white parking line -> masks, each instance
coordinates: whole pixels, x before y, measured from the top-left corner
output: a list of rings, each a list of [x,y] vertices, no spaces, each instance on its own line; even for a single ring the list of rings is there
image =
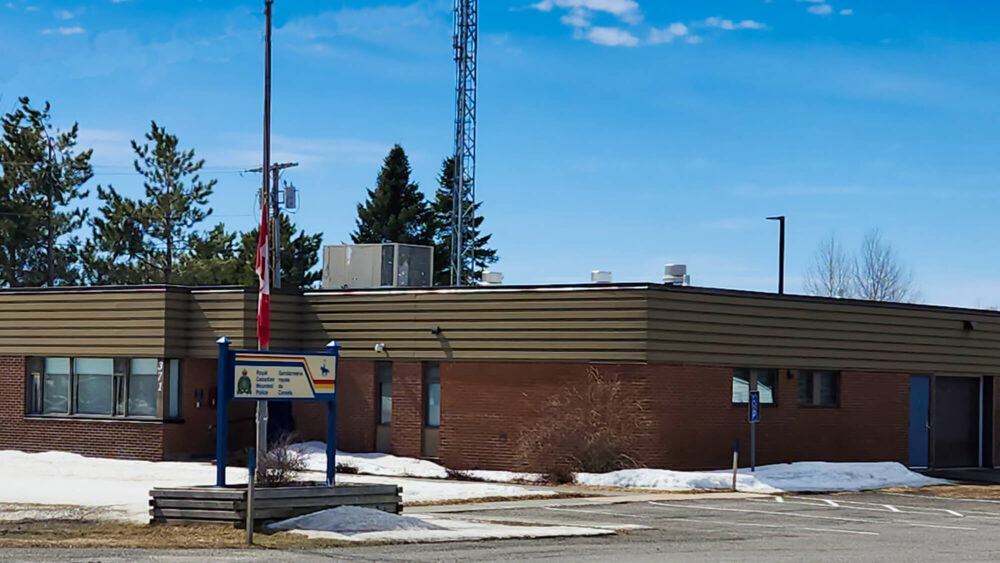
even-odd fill
[[[682,521],[708,524],[725,527],[739,526],[777,529],[788,530],[804,530],[818,532],[827,532],[842,533],[862,535],[873,535],[877,536],[881,533],[867,531],[849,530],[820,528],[800,527],[782,525],[747,522],[724,522],[686,517],[679,517],[677,518],[670,518],[670,522]]]
[[[972,502],[1000,504],[1000,500],[982,499],[957,498],[943,497],[937,497],[933,496],[908,493],[901,493],[879,492],[873,494],[910,497],[919,498],[926,500],[930,499],[937,500]]]
[[[948,509],[929,507],[920,507],[900,505],[891,505],[876,503],[838,499],[841,504],[841,508],[861,510],[871,510],[883,512],[882,507],[890,512],[933,515],[943,512],[955,517],[965,517],[962,513]],[[790,498],[800,499],[804,501],[822,501],[830,504],[830,500],[819,497],[797,496]],[[881,507],[879,508],[861,508],[863,507]]]
[[[633,518],[645,518],[641,515],[637,515],[605,511],[583,509],[548,507],[542,507],[543,509],[552,511],[581,513],[624,517]]]
[[[713,507],[697,504],[672,503],[668,504],[651,501],[647,504],[667,508],[691,508],[704,510],[761,514],[782,517],[817,519],[873,524],[901,524],[916,527],[974,531],[978,528],[959,526],[936,525],[904,520],[877,520],[827,516],[780,511],[744,509],[724,507]]]

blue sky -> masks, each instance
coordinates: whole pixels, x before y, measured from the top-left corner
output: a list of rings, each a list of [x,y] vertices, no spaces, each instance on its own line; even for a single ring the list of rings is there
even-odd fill
[[[616,281],[659,281],[664,263],[687,263],[695,285],[760,290],[775,288],[777,225],[763,218],[779,213],[788,216],[787,287],[796,293],[818,241],[833,232],[851,249],[871,227],[879,227],[909,265],[927,303],[973,306],[1000,306],[999,163],[1000,46],[995,31],[1000,5],[990,2],[749,0],[673,2],[645,0],[482,0],[480,10],[479,198],[508,284],[588,281],[590,269],[612,270]],[[207,176],[218,178],[213,217],[232,228],[249,229],[257,218],[253,195],[260,178],[238,170],[260,165],[263,2],[115,0],[79,1],[3,0],[0,11],[0,110],[9,111],[20,94],[51,102],[57,125],[81,124],[83,145],[93,147],[98,182],[138,195],[141,179],[131,172],[128,139],[141,137],[153,118],[206,160]],[[424,193],[432,193],[442,157],[452,150],[453,82],[450,0],[321,2],[275,1],[273,133],[275,158],[302,163],[284,176],[300,188],[303,207],[293,218],[308,231],[323,231],[326,244],[347,241],[364,189],[373,185],[381,159],[394,142],[404,145]]]

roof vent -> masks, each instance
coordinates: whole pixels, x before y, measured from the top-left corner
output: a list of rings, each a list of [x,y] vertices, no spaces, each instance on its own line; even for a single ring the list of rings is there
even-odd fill
[[[591,282],[598,284],[608,284],[612,283],[612,272],[608,271],[594,270],[591,273]]]
[[[687,273],[687,269],[686,265],[680,264],[666,264],[664,270],[663,283],[668,285],[683,286],[690,286],[690,277]]]
[[[503,275],[501,272],[487,271],[482,272],[482,279],[480,285],[489,286],[498,285],[502,285],[503,281]]]

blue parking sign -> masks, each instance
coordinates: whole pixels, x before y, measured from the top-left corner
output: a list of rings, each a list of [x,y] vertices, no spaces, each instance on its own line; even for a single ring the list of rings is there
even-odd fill
[[[749,393],[749,422],[752,424],[759,423],[760,417],[760,392],[757,390],[751,390]]]

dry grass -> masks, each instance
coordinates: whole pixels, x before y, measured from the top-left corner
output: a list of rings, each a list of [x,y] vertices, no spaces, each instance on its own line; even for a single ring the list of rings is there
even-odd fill
[[[115,522],[68,520],[28,520],[12,522],[0,522],[0,548],[29,547],[68,547],[139,548],[154,549],[203,548],[212,549],[245,548],[245,532],[228,525],[218,524],[164,525],[145,525]],[[310,539],[302,535],[285,532],[271,533],[255,533],[254,542],[256,547],[293,549],[358,545],[352,542]]]
[[[934,497],[951,498],[979,499],[990,500],[1000,500],[1000,485],[938,485],[919,488],[893,488],[880,490],[881,492],[914,494]]]

